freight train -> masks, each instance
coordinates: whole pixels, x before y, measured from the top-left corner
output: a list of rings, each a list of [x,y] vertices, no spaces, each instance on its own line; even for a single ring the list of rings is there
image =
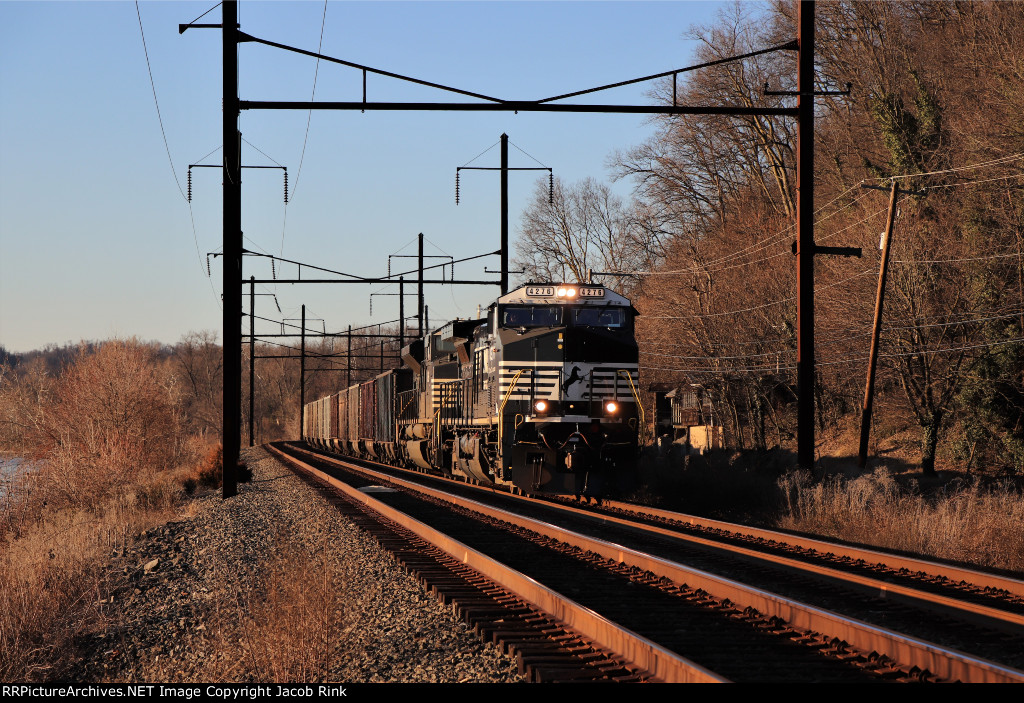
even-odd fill
[[[635,310],[629,300],[603,285],[530,284],[499,297],[480,320],[454,320],[402,348],[403,366],[306,405],[302,434],[307,443],[333,452],[463,477],[485,485],[507,486],[523,492],[591,496],[621,492],[632,486],[645,414],[638,391],[638,350],[634,328]]]

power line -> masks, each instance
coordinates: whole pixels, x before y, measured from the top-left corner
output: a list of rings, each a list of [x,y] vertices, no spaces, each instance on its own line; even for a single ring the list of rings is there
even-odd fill
[[[745,254],[749,255],[763,251],[775,245],[783,243],[786,234],[795,228],[794,223],[781,231],[743,249],[712,260],[701,265],[685,269],[637,271],[630,272],[631,275],[648,275],[652,276],[667,275],[689,275],[697,271],[708,273],[715,273],[745,266],[761,263],[790,253],[783,251],[757,259],[753,259],[739,263],[720,266],[713,266],[718,263],[727,263],[741,257]],[[854,223],[834,232],[822,236],[817,241],[824,241],[855,227],[884,212],[888,209],[881,208]],[[864,193],[843,207],[816,221],[815,225],[820,224],[841,212],[852,207],[868,194]],[[854,188],[850,188],[842,194],[833,199],[833,203]],[[820,212],[827,205],[817,211]]]
[[[1024,342],[1024,336],[1006,340],[955,347],[909,351],[905,352],[880,354],[879,358],[900,358],[932,355],[986,348],[991,348]],[[796,365],[749,366],[745,367],[716,369],[703,369],[668,367],[656,367],[640,365],[641,369],[691,373],[712,373],[725,374],[738,372],[796,370]],[[856,363],[870,360],[868,356],[852,358],[845,358],[834,361],[816,361],[818,365],[824,366]],[[730,359],[727,357],[709,357],[708,361],[718,361]]]
[[[205,12],[198,17],[193,20],[187,24],[193,24],[210,12],[212,11],[222,4],[219,2],[213,6]]]
[[[642,315],[636,318],[640,320],[677,320],[698,319],[731,315],[754,311],[776,305],[794,301],[798,298],[792,295],[791,297],[780,299],[748,308],[721,312],[697,314],[684,316],[664,316]],[[866,269],[854,275],[833,283],[819,286],[819,290],[825,289],[839,285],[864,275],[872,272],[872,269]]]
[[[1017,258],[1022,255],[1019,253],[1012,253],[1008,254],[1002,254],[977,257],[930,260],[902,259],[896,259],[892,260],[893,263],[908,264],[931,264],[954,263],[978,261],[1006,258]]]
[[[303,145],[295,181],[292,187],[292,197],[294,197],[301,175],[311,122],[312,108],[308,112]],[[317,53],[321,53],[327,9],[327,0],[325,0],[324,5],[320,35]],[[318,56],[315,66],[313,86],[310,101],[312,102],[315,98],[315,94],[318,77],[320,59]],[[283,255],[283,245],[284,231],[282,231],[282,241],[281,250]]]
[[[145,38],[138,1],[136,0],[135,4],[142,40],[147,67],[159,123],[164,144],[168,159],[176,185],[183,199],[187,200],[186,196],[181,186],[173,165],[173,160],[171,156],[164,126],[155,88],[155,83],[152,73],[147,44]],[[198,243],[197,245],[197,254],[198,252]]]
[[[1017,153],[985,162],[947,169],[921,173],[889,176],[871,179],[872,180],[883,181],[899,180],[927,176],[938,175],[966,170],[972,170],[1001,164],[1017,160],[1024,158],[1024,153]]]
[[[943,188],[948,188],[992,182],[1014,178],[1019,178],[1024,176],[1024,173],[1017,173],[1005,176],[986,179],[982,179],[970,181],[965,181],[948,184],[940,184],[929,186],[923,186],[924,190]]]
[[[284,168],[283,165],[278,162],[260,149],[250,142],[243,137],[242,141],[257,151],[278,166]]]
[[[194,217],[194,213],[186,195],[182,189],[174,167],[159,104],[146,43],[138,0],[135,3],[140,33],[143,45],[148,74],[164,145],[168,160],[177,189],[188,206],[190,219],[197,259],[200,269],[204,272],[203,259],[200,251]],[[209,276],[207,276],[215,300],[220,308],[221,302]]]

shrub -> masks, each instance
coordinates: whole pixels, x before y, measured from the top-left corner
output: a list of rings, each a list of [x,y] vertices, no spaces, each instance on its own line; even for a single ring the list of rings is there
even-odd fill
[[[1024,518],[1024,494],[1009,483],[985,487],[979,480],[966,485],[952,484],[931,495],[924,495],[914,487],[902,487],[886,469],[879,469],[872,474],[850,479],[835,477],[816,482],[806,473],[787,474],[778,481],[786,499],[786,510],[779,523],[780,527],[851,541],[985,566],[1024,571],[1024,536],[1019,528]]]

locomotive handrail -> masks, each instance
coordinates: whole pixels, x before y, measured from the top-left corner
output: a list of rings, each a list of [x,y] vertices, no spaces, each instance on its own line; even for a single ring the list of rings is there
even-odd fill
[[[408,402],[406,402],[399,412],[398,419],[401,420],[407,420],[412,418],[406,418],[406,412],[411,405],[416,401],[417,397],[415,389],[410,391],[405,391],[398,393],[399,403],[401,400],[401,396],[408,394],[409,396]]]
[[[520,369],[513,378],[509,388],[505,394],[498,412],[498,438],[499,452],[503,452],[503,442],[504,436],[503,432],[504,426],[504,409],[520,377],[523,373],[525,369]]]
[[[638,446],[643,444],[646,427],[645,416],[644,410],[631,376],[630,372],[620,369],[616,371],[620,374],[624,374],[629,383],[640,414],[640,426],[638,440]]]

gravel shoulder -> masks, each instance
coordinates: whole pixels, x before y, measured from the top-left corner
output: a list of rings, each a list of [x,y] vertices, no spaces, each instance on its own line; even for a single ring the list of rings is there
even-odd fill
[[[393,557],[341,515],[318,494],[259,447],[242,452],[254,474],[253,482],[239,485],[239,495],[225,502],[214,491],[194,498],[184,507],[184,516],[144,533],[125,553],[115,555],[111,569],[117,586],[101,603],[103,624],[80,641],[80,658],[67,664],[66,679],[78,682],[110,682],[279,681],[299,678],[345,682],[520,682],[515,661],[484,642],[397,565]],[[290,612],[295,592],[304,592],[315,578],[328,595],[318,614],[298,613],[268,626],[267,606],[283,593]],[[314,620],[331,622],[330,630],[311,645],[301,644]],[[308,648],[316,651],[307,663],[283,668],[278,660]]]

